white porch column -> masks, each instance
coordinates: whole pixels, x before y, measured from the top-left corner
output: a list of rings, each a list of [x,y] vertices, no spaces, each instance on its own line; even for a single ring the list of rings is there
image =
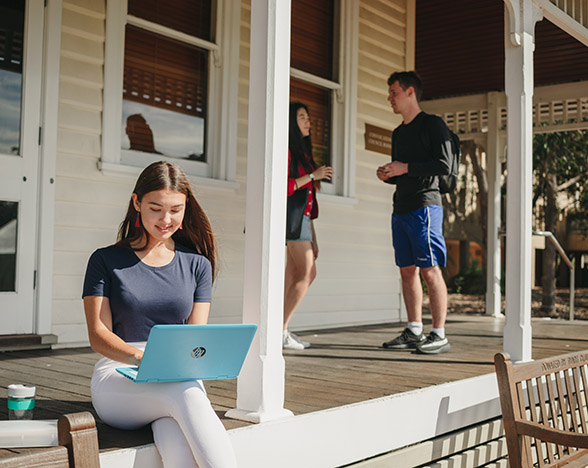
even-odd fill
[[[246,206],[246,225],[243,318],[243,323],[257,323],[259,328],[238,381],[237,408],[229,411],[226,416],[254,422],[261,422],[292,415],[290,411],[283,409],[285,369],[282,352],[285,222],[288,137],[290,42],[290,0],[253,0],[251,9],[250,78]]]
[[[499,231],[501,219],[501,158],[503,150],[500,145],[500,115],[499,96],[498,92],[490,92],[488,96],[488,132],[486,148],[487,159],[488,189],[487,237],[486,242],[487,247],[486,298],[486,315],[501,316],[501,291],[500,287],[501,275],[501,244],[499,236]]]
[[[542,18],[540,9],[534,5],[532,0],[505,0],[506,11],[505,20],[505,87],[508,111],[507,146],[506,262],[506,323],[504,329],[504,350],[510,354],[514,361],[528,361],[532,359],[531,303],[532,205],[532,149],[533,63],[534,33],[535,23]]]

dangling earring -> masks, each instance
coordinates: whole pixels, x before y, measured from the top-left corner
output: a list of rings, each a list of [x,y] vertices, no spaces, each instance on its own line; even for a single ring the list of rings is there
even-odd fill
[[[137,212],[137,216],[135,226],[137,228],[139,228],[141,224],[140,223],[140,212]]]
[[[179,228],[181,230],[183,230],[183,223],[182,223]]]

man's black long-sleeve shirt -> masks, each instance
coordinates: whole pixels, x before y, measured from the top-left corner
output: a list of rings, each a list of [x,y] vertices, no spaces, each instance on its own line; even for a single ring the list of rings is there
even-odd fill
[[[388,179],[386,183],[396,184],[393,213],[398,214],[405,214],[430,205],[442,205],[441,197],[439,190],[438,175],[446,175],[450,173],[451,155],[451,139],[447,126],[440,117],[421,112],[408,124],[403,123],[394,130],[392,138],[392,161],[398,161],[408,163],[408,173]]]

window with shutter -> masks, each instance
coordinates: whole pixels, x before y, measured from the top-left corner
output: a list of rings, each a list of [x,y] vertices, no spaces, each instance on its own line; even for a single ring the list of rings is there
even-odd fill
[[[208,85],[208,51],[181,40],[179,35],[170,38],[170,34],[165,28],[194,37],[208,39],[210,35],[210,0],[204,0],[188,2],[176,0],[166,2],[130,0],[128,8],[131,15],[150,22],[145,26],[140,22],[126,25],[124,62],[121,148],[128,150],[160,154],[169,157],[206,162],[207,91]]]
[[[358,23],[358,5],[356,0],[292,0],[290,100],[305,103],[309,109],[314,158],[319,165],[331,165],[334,169],[334,177],[332,181],[322,185],[323,192],[335,195],[351,196],[353,192],[353,178],[352,171],[355,155],[355,128],[356,74],[351,70],[357,53],[357,29],[350,26]],[[342,77],[348,77],[348,82],[344,82]]]
[[[238,101],[234,99],[239,85],[239,31],[241,3],[230,0],[107,0],[106,23],[104,97],[101,170],[108,174],[134,174],[136,168],[143,168],[154,160],[169,159],[178,162],[188,174],[217,180],[206,182],[211,187],[235,187]]]

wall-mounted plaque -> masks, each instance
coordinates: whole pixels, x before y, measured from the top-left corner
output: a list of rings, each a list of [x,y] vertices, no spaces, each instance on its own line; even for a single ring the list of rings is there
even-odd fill
[[[389,155],[391,154],[391,145],[392,131],[385,129],[366,123],[365,126],[365,149],[367,150]]]

